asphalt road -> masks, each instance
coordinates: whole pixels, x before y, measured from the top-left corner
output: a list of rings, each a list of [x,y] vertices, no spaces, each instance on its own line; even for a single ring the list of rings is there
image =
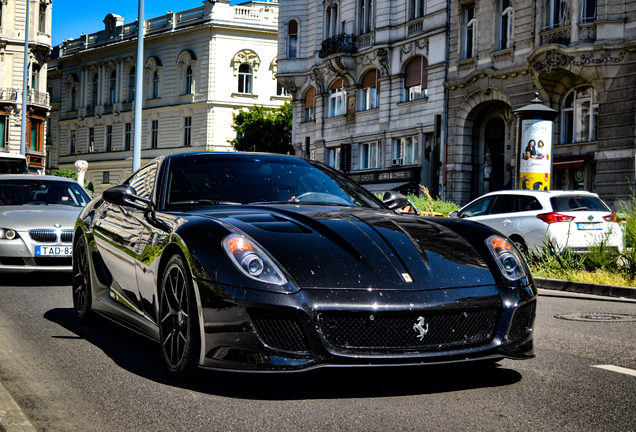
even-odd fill
[[[197,383],[183,384],[166,378],[160,362],[158,345],[113,324],[103,323],[93,327],[81,327],[74,319],[68,278],[50,277],[10,279],[3,275],[0,279],[0,286],[0,381],[37,431],[429,431],[433,430],[474,431],[636,431],[636,321],[609,320],[586,322],[557,319],[555,315],[579,313],[636,314],[636,303],[543,291],[539,299],[535,336],[537,358],[529,361],[502,361],[497,368],[472,366],[345,369],[323,369],[303,373],[267,375],[205,372]],[[4,431],[20,430],[4,419]],[[600,365],[625,368],[617,371],[594,367]]]

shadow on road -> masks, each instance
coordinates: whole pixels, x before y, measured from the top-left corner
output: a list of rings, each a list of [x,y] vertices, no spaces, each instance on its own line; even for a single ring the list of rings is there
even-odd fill
[[[29,273],[25,274],[3,274],[0,280],[0,286],[18,286],[23,287],[27,286],[40,287],[69,286],[72,282],[72,275],[69,273]]]
[[[478,388],[506,386],[519,382],[523,377],[514,370],[500,367],[471,364],[439,366],[368,368],[327,368],[297,373],[263,374],[201,371],[201,379],[194,383],[183,383],[169,378],[160,359],[159,344],[105,320],[94,326],[83,326],[78,323],[71,308],[56,308],[45,313],[44,318],[65,328],[99,348],[123,369],[155,382],[208,394],[244,399],[277,400],[384,397],[441,393]]]

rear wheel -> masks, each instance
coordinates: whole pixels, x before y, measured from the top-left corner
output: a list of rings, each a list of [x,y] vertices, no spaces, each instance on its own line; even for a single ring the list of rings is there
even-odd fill
[[[517,248],[522,254],[526,254],[528,252],[528,248],[525,242],[521,237],[518,236],[514,236],[510,238],[514,243]]]
[[[191,282],[183,260],[180,255],[174,255],[168,262],[159,289],[160,303],[159,307],[160,319],[160,337],[162,357],[169,372],[174,378],[183,379],[190,379],[196,374],[201,346],[196,303]]]
[[[76,317],[81,324],[89,324],[94,320],[95,314],[91,308],[92,300],[92,296],[90,272],[90,266],[88,256],[88,247],[82,234],[75,243],[73,250],[73,278],[72,282],[73,296],[73,304]]]

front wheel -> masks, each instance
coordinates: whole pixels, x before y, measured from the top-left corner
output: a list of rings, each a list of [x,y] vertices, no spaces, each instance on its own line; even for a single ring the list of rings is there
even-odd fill
[[[195,374],[197,369],[201,346],[199,325],[197,315],[197,308],[192,286],[187,269],[180,255],[174,255],[168,262],[159,289],[160,305],[159,303],[161,353],[165,365],[172,376],[179,379],[191,379]]]
[[[88,253],[88,247],[83,235],[81,235],[75,243],[73,250],[73,277],[72,281],[73,295],[73,304],[76,317],[81,324],[90,324],[94,319],[95,314],[91,309],[92,297],[90,267]]]

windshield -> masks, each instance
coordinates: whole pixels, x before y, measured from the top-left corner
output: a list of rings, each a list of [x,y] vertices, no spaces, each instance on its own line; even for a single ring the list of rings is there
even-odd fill
[[[0,174],[24,174],[27,170],[27,165],[25,159],[13,158],[8,158],[0,157]]]
[[[9,180],[0,180],[0,205],[4,206],[11,205],[21,206],[24,205],[60,205],[78,207],[85,207],[90,200],[89,196],[85,192],[76,182],[72,181],[65,182],[44,180],[26,179],[13,179]]]
[[[340,206],[355,206],[377,208],[382,207],[345,176],[320,165],[300,159],[270,155],[210,154],[208,155],[191,155],[175,158],[170,161],[165,201],[165,205],[204,204],[220,204],[315,203]]]
[[[554,211],[558,212],[581,211],[600,211],[605,212],[610,211],[600,200],[599,198],[592,196],[559,196],[550,198],[551,203]]]

